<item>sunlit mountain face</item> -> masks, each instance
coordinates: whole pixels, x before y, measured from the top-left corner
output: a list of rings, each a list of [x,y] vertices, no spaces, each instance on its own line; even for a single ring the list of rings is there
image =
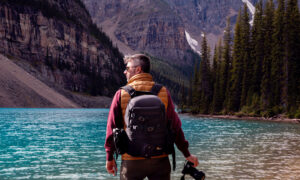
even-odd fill
[[[222,37],[224,29],[226,25],[226,19],[229,18],[231,23],[235,23],[238,11],[242,8],[244,3],[248,3],[249,11],[253,13],[255,0],[228,0],[224,1],[210,0],[146,0],[142,1],[136,0],[124,0],[120,1],[114,0],[105,0],[101,1],[93,0],[83,0],[93,19],[98,25],[102,27],[104,31],[108,33],[124,54],[140,51],[146,52],[163,59],[168,59],[177,64],[193,64],[186,52],[191,48],[196,52],[200,52],[200,44],[202,40],[202,35],[204,32],[212,48],[219,38]],[[190,43],[191,38],[198,43]],[[185,61],[178,61],[178,59],[185,59]]]

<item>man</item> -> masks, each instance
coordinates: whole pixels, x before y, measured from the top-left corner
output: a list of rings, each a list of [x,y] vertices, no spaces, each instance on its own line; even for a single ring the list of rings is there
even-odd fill
[[[146,177],[150,180],[162,179],[163,180],[169,180],[171,169],[167,153],[159,156],[154,156],[150,158],[136,157],[131,156],[126,153],[122,155],[122,159],[120,175],[120,179],[123,180],[129,179],[130,180],[140,180]],[[107,125],[105,148],[107,153],[106,160],[106,168],[109,173],[115,175],[117,172],[117,166],[113,156],[115,150],[112,133],[114,128],[116,128],[116,121],[124,121],[125,111],[131,96],[124,90],[121,89],[116,92],[111,105]],[[128,56],[124,58],[126,66],[124,73],[127,79],[128,85],[132,86],[137,91],[150,91],[154,83],[150,74],[150,58],[142,54],[137,54],[132,56]],[[188,147],[188,143],[185,139],[181,126],[181,122],[176,112],[175,113],[173,102],[167,89],[164,86],[159,92],[158,96],[165,105],[167,118],[172,121],[172,128],[175,133],[175,143],[178,148],[183,154],[188,161],[193,162],[195,168],[198,164],[198,160],[196,156],[190,154]]]

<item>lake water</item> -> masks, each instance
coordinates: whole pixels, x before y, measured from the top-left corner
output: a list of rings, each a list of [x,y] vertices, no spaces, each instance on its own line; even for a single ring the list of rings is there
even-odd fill
[[[119,179],[106,173],[105,166],[105,155],[104,144],[106,125],[106,119],[108,115],[108,109],[12,109],[0,108],[0,180],[11,179]],[[197,168],[205,172],[208,180],[223,179],[230,179],[234,180],[241,179],[300,179],[300,125],[283,123],[253,121],[210,119],[181,116],[184,132],[190,143],[190,151],[199,157],[200,164]],[[172,174],[172,179],[180,179],[184,159],[181,153],[177,151],[177,169]]]

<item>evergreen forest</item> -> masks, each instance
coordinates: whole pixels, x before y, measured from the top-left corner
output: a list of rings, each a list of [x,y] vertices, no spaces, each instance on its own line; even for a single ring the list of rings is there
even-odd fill
[[[224,114],[243,116],[251,116],[274,117],[279,115],[291,118],[300,118],[300,16],[297,0],[278,0],[276,4],[271,0],[264,3],[260,0],[256,5],[256,9],[254,17],[253,24],[248,23],[250,19],[246,5],[239,12],[233,33],[232,31],[229,19],[223,37],[215,47],[213,53],[211,53],[205,36],[201,46],[202,50],[201,59],[195,65],[194,74],[190,82],[190,92],[181,92],[181,94],[189,94],[189,98],[183,95],[181,101],[180,108],[194,113],[209,114]]]

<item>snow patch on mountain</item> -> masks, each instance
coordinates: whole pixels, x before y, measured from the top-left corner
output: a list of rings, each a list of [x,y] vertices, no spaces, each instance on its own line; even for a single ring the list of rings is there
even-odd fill
[[[247,3],[246,4],[252,16],[252,20],[249,22],[251,26],[252,25],[253,25],[254,16],[255,12],[255,8],[249,0],[242,0],[243,3]]]
[[[193,39],[187,31],[185,31],[185,35],[188,43],[193,50],[197,53],[201,55],[200,51],[197,50],[197,48],[199,44],[197,40]]]

